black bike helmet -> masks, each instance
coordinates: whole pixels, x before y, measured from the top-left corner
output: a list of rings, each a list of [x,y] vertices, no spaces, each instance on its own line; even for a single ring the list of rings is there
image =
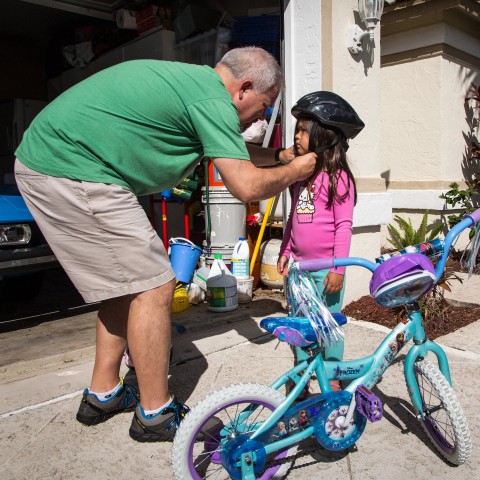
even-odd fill
[[[348,148],[347,140],[354,137],[363,129],[365,125],[350,104],[341,97],[333,92],[323,91],[316,91],[308,94],[299,99],[296,105],[292,106],[291,113],[296,118],[303,116],[310,117],[323,126],[336,132],[338,137],[335,142],[327,147],[315,150],[319,153],[333,147],[340,141]]]

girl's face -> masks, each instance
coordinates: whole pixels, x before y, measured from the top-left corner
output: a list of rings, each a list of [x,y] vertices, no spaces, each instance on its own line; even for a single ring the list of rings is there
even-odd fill
[[[296,127],[294,141],[295,139],[295,150],[298,155],[304,155],[308,153],[309,139],[309,127],[311,122],[307,122],[306,120],[298,120]]]

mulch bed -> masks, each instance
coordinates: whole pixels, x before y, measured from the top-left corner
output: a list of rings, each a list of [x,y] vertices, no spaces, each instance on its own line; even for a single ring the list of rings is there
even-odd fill
[[[428,314],[424,322],[424,326],[426,334],[429,339],[434,339],[440,336],[447,334],[476,321],[480,319],[480,306],[461,306],[449,304],[441,315]],[[344,307],[343,312],[346,315],[356,319],[369,321],[389,328],[393,328],[399,323],[402,313],[402,309],[391,309],[379,306],[375,302],[370,296],[364,296]]]

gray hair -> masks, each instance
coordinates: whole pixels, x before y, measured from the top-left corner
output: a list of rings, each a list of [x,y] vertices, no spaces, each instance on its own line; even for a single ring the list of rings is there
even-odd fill
[[[282,70],[277,61],[270,53],[259,47],[250,46],[233,49],[227,52],[217,64],[222,65],[228,69],[236,80],[250,79],[253,83],[253,91],[257,94],[262,94],[268,92],[276,87],[281,91],[284,89],[284,79]]]

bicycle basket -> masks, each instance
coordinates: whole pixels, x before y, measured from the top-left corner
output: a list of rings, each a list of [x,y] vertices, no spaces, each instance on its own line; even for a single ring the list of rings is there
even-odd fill
[[[426,257],[420,254],[413,253],[396,256],[389,259],[377,267],[373,274],[370,284],[370,293],[373,298],[379,305],[392,308],[415,302],[431,290],[434,286],[436,282],[435,268],[430,260]]]

